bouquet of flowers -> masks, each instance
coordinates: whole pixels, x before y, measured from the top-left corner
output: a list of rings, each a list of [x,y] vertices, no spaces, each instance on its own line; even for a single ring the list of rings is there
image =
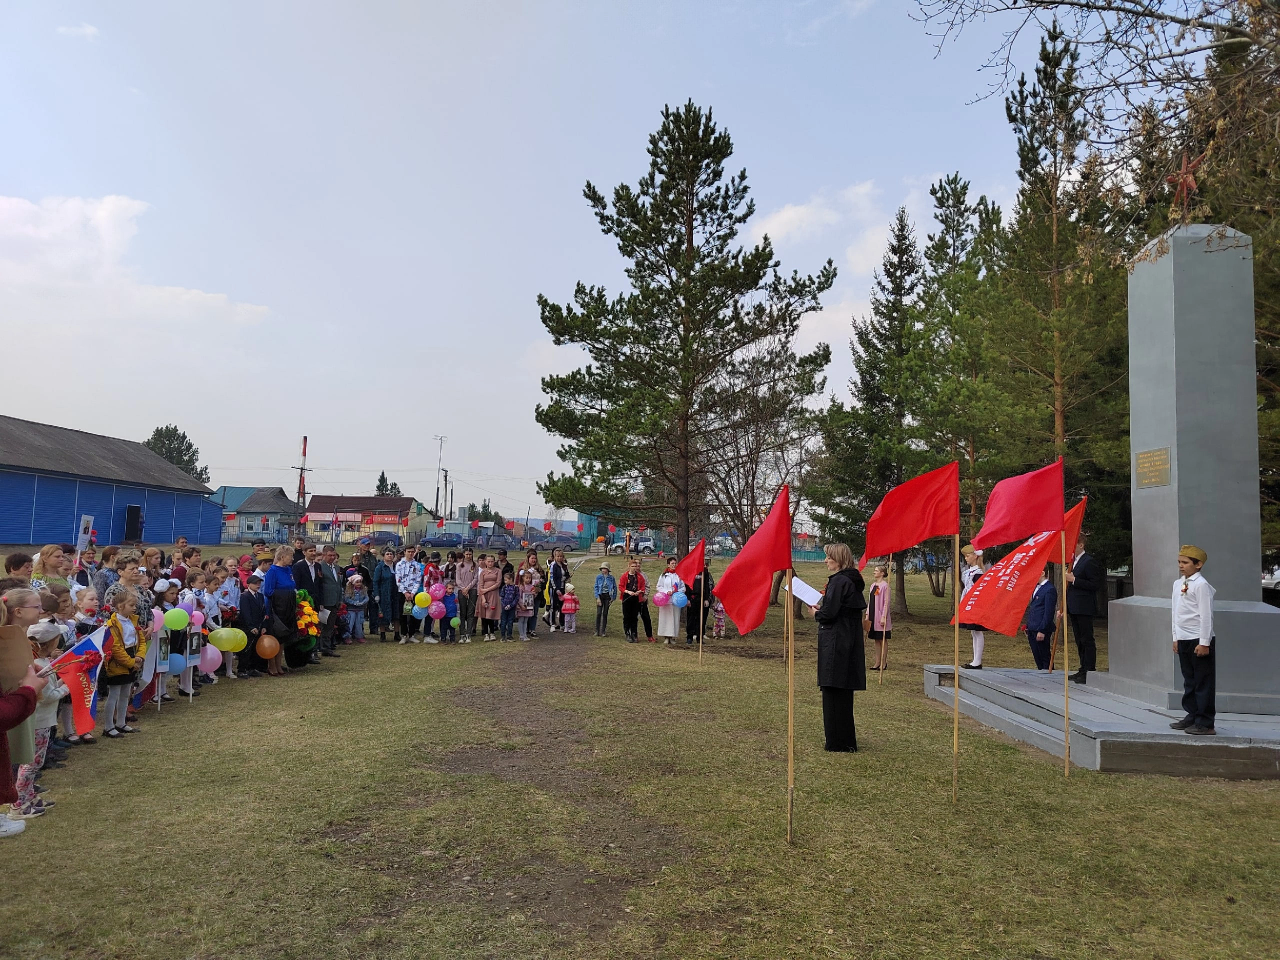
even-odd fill
[[[297,595],[297,629],[301,635],[314,637],[318,636],[320,629],[320,621],[312,599],[306,590],[298,590]]]

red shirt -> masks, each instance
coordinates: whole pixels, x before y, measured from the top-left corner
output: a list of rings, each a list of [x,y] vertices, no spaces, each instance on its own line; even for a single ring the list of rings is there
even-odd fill
[[[18,798],[11,765],[7,732],[16,727],[33,714],[37,701],[37,693],[28,686],[21,686],[11,693],[0,695],[0,802],[8,804],[17,802]]]

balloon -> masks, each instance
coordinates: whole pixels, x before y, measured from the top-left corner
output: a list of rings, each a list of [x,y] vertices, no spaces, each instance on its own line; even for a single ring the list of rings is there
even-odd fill
[[[671,594],[663,592],[659,592],[654,595],[654,601],[655,605],[662,607],[666,606],[671,600]]]
[[[422,620],[426,618],[428,614],[428,609],[427,607],[415,605],[411,613],[411,614],[415,619]]]
[[[434,601],[428,609],[428,613],[433,620],[440,620],[445,616],[446,610],[445,605],[439,601]]]
[[[432,600],[441,600],[445,594],[446,589],[443,583],[435,583],[427,590]]]
[[[461,617],[456,616],[451,619],[450,623],[452,627],[456,629],[461,626]]]
[[[163,619],[164,626],[170,630],[180,630],[185,629],[188,625],[190,618],[188,611],[179,608],[175,608],[165,612]]]
[[[212,645],[207,645],[201,648],[199,659],[200,672],[212,674],[223,662],[222,652]]]
[[[688,602],[688,598],[686,594],[682,592],[672,594],[671,601],[674,606],[678,608],[682,608],[686,606]]]
[[[279,654],[280,650],[280,645],[277,639],[270,635],[264,635],[258,639],[255,649],[258,655],[264,659],[269,660]]]
[[[158,608],[153,608],[152,612],[153,616],[152,621],[152,632],[158,632],[163,628],[164,624],[163,612]]]
[[[244,647],[247,639],[242,631],[225,627],[213,631],[209,637],[209,643],[223,652],[236,652]]]
[[[185,656],[178,653],[171,653],[168,662],[168,673],[178,674],[185,670],[187,665]]]
[[[197,611],[191,614],[191,624],[198,628],[203,625],[205,621],[205,617],[203,613],[199,611]]]
[[[427,592],[423,591],[416,594],[414,600],[415,606],[426,608],[431,602],[431,598]]]
[[[177,608],[186,612],[189,616],[196,611],[194,611],[194,604],[189,601],[178,604]]]

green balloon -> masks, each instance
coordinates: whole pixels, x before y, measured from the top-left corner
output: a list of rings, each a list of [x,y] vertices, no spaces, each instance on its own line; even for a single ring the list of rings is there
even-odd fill
[[[190,616],[186,611],[178,608],[174,608],[165,612],[163,619],[165,627],[170,630],[181,630],[186,628],[190,621]]]
[[[243,650],[247,643],[247,635],[239,629],[223,627],[214,631],[210,634],[209,640],[211,644],[221,651],[235,653]]]
[[[461,624],[461,617],[456,616],[451,619],[450,623],[453,628],[459,628]]]

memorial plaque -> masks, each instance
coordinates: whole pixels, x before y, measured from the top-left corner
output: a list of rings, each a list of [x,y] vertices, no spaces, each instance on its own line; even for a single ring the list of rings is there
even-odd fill
[[[1151,450],[1139,451],[1135,453],[1135,471],[1136,485],[1137,489],[1170,485],[1170,447],[1164,447]]]

